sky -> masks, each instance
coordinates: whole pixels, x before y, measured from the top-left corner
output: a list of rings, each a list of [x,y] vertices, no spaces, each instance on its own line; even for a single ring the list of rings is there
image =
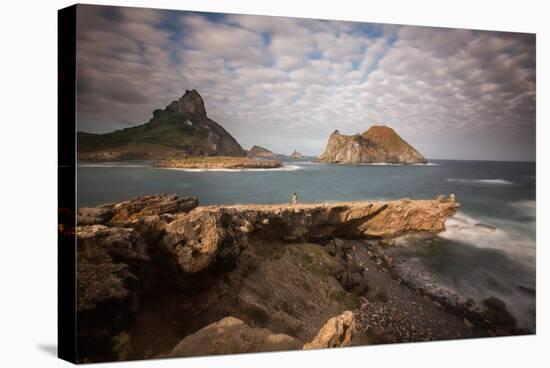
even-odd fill
[[[103,133],[145,123],[152,117],[153,110],[164,107],[184,94],[186,89],[196,89],[204,99],[208,116],[229,131],[246,150],[257,144],[278,153],[289,154],[295,149],[305,155],[318,156],[323,152],[330,134],[337,129],[343,134],[361,133],[373,125],[388,125],[426,157],[436,159],[535,160],[535,34],[498,32],[279,17],[191,12],[136,8],[79,5],[77,17],[77,122],[79,131]]]

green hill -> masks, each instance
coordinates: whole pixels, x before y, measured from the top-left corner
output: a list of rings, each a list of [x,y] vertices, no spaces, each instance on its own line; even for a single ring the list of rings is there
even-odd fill
[[[149,123],[104,134],[94,134],[82,132],[77,132],[77,148],[79,160],[104,161],[149,159],[153,160],[175,158],[210,156],[245,156],[246,153],[235,139],[220,125],[207,117],[206,112],[202,98],[196,90],[187,90],[180,99],[171,103],[163,110],[155,110]]]

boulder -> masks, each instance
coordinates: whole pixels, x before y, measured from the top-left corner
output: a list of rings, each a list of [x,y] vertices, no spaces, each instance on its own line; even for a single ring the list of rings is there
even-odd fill
[[[302,342],[297,339],[285,334],[277,334],[267,329],[250,326],[239,319],[229,316],[207,326],[181,340],[167,356],[171,357],[194,356],[203,356],[225,354],[232,354],[256,352],[263,352],[300,349]]]
[[[484,315],[488,321],[490,327],[494,329],[497,335],[509,335],[515,333],[517,322],[516,318],[510,313],[506,307],[506,303],[498,298],[492,296],[483,300],[483,303],[486,308]]]
[[[353,337],[355,326],[355,317],[351,311],[346,311],[340,315],[329,319],[325,325],[320,330],[316,337],[311,342],[304,344],[303,348],[304,350],[315,349],[341,347],[350,346]]]

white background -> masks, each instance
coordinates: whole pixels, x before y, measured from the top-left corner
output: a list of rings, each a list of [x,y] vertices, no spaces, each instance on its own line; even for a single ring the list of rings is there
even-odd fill
[[[57,224],[57,10],[73,3],[59,0],[38,1],[6,0],[2,3],[0,28],[0,102],[0,217],[0,365],[4,367],[27,366],[54,367],[70,365],[56,358]],[[458,1],[388,0],[368,1],[242,0],[226,1],[174,0],[136,1],[94,1],[99,4],[124,5],[177,9],[294,16],[304,17],[466,28],[531,32],[537,33],[537,295],[537,336],[496,338],[464,341],[407,344],[341,349],[329,351],[251,354],[220,357],[117,363],[113,366],[149,367],[273,367],[309,366],[324,367],[355,366],[373,367],[377,366],[468,367],[524,367],[549,366],[549,336],[547,295],[549,258],[545,247],[549,238],[548,223],[548,167],[549,147],[543,143],[550,138],[547,127],[549,94],[549,10],[545,9],[545,1]]]

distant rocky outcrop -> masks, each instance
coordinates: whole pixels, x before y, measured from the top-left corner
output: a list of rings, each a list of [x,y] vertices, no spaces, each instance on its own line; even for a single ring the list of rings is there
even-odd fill
[[[236,170],[243,169],[269,169],[278,168],[283,166],[281,162],[277,160],[262,160],[249,157],[212,156],[210,157],[199,157],[183,159],[162,160],[155,163],[156,167],[191,169],[232,169]]]
[[[332,133],[323,154],[319,157],[318,161],[326,163],[379,163],[404,164],[427,163],[427,160],[415,149],[405,141],[391,128],[384,126],[373,126],[362,134],[350,135],[343,135],[337,130]]]
[[[219,124],[208,118],[202,97],[196,90],[187,90],[181,98],[172,102],[164,109],[158,109],[153,112],[153,117],[145,124],[104,134],[96,134],[77,132],[77,143],[78,159],[82,161],[152,160],[204,156],[245,156],[246,152],[232,136]]]
[[[303,157],[301,153],[296,150],[294,150],[294,151],[290,156],[291,158],[298,159]]]
[[[265,148],[260,146],[255,145],[248,151],[248,155],[252,157],[265,158],[272,158],[278,156],[275,154],[271,151]]]

